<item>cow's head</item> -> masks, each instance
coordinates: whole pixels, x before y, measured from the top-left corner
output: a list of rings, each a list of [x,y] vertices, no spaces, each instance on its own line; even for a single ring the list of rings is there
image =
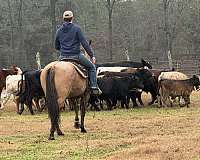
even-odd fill
[[[137,76],[135,75],[133,75],[129,78],[131,78],[131,82],[129,87],[131,90],[136,88],[137,89],[143,89],[144,87],[143,80]]]
[[[145,61],[142,57],[141,62],[143,66],[143,68],[147,68],[146,67],[149,69],[152,69],[152,66],[149,62]]]
[[[145,81],[152,77],[152,73],[147,69],[137,69],[135,74],[139,77]]]

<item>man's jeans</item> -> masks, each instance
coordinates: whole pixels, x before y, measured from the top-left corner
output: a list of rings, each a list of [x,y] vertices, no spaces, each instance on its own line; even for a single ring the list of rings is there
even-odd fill
[[[78,59],[81,65],[82,65],[88,70],[90,85],[91,88],[97,88],[97,83],[96,72],[96,68],[94,64],[89,60],[81,53],[77,55],[61,56],[58,58],[61,60],[65,58],[69,58]]]

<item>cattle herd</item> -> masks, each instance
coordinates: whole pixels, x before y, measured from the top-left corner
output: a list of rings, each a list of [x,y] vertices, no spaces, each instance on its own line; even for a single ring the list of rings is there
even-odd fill
[[[180,72],[172,70],[168,70],[152,69],[152,67],[149,63],[142,59],[141,62],[124,61],[108,63],[96,64],[97,72],[97,79],[98,85],[102,92],[99,96],[95,96],[91,95],[88,102],[88,106],[92,109],[99,110],[111,110],[117,106],[118,102],[121,102],[121,107],[127,109],[131,106],[135,107],[144,105],[142,98],[142,92],[151,93],[151,101],[147,104],[151,105],[155,103],[159,107],[172,107],[175,103],[176,100],[178,100],[180,107],[185,106],[189,107],[190,101],[190,96],[193,90],[198,90],[200,85],[199,76],[195,75],[190,77]],[[1,96],[1,104],[0,109],[3,109],[6,105],[6,103],[11,95],[13,96],[13,99],[16,104],[17,113],[22,114],[25,104],[29,110],[31,114],[34,114],[33,108],[37,109],[38,111],[42,111],[45,107],[45,95],[42,89],[40,82],[40,75],[41,71],[39,70],[24,71],[12,72],[5,74],[6,69],[0,69],[0,79],[1,77],[0,86],[5,90],[6,96]],[[70,99],[66,99],[66,104],[62,107],[65,108],[67,103],[71,110],[73,108],[70,104]],[[133,101],[131,105],[129,104],[130,100]],[[138,105],[137,100],[139,103]]]

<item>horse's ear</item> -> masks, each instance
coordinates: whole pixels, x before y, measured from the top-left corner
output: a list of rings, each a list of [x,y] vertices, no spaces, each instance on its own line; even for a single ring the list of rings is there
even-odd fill
[[[92,40],[89,40],[89,45],[93,44],[92,43]]]

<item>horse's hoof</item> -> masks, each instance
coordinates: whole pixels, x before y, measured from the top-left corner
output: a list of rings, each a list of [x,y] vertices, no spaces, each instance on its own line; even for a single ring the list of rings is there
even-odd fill
[[[19,115],[23,114],[21,113],[23,112],[18,112]]]
[[[57,136],[64,136],[64,133],[60,132],[56,133],[59,135]]]
[[[51,136],[47,139],[50,140],[55,140],[55,138]]]
[[[80,124],[78,123],[74,123],[74,128],[79,129],[80,128]]]
[[[81,128],[81,133],[86,133],[88,132],[84,129],[86,128]]]

